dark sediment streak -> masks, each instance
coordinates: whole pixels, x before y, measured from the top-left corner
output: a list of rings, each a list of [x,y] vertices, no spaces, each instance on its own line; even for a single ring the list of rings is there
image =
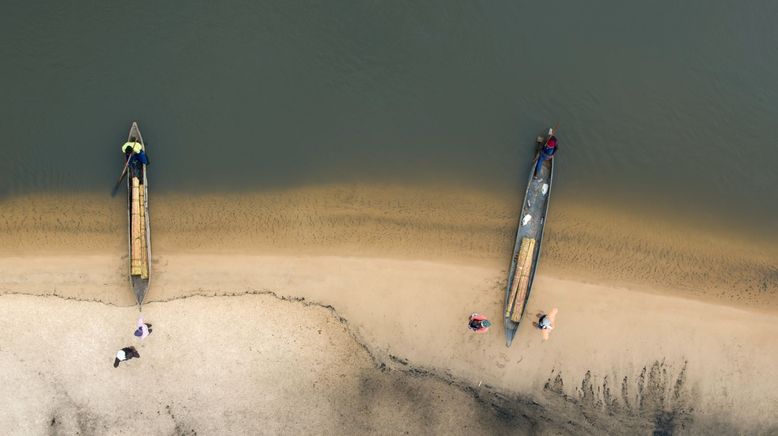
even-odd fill
[[[351,411],[335,422],[335,427],[360,432],[401,433],[405,430],[431,432],[446,430],[457,434],[450,426],[451,400],[459,407],[470,407],[475,419],[459,430],[460,434],[479,432],[489,434],[649,434],[661,435],[680,434],[704,434],[714,429],[726,433],[775,431],[768,428],[756,428],[694,415],[694,403],[699,400],[693,387],[687,383],[687,366],[675,367],[662,361],[648,362],[634,379],[627,376],[617,380],[598,377],[589,370],[581,380],[571,380],[552,368],[542,391],[536,395],[505,391],[489,385],[478,386],[448,373],[445,369],[418,366],[404,358],[373,349],[334,307],[301,298],[281,296],[272,291],[255,291],[229,295],[199,295],[195,292],[185,297],[150,303],[157,305],[188,299],[270,298],[281,302],[300,305],[306,310],[324,310],[342,327],[357,348],[373,364],[360,370],[356,395],[334,395],[334,410]],[[57,385],[59,405],[48,423],[53,429],[76,428],[88,433],[108,429],[121,422],[73,399],[65,385]],[[166,400],[164,410],[179,430],[195,434],[202,431],[198,422],[187,419],[189,405]],[[404,416],[404,421],[397,421],[397,417],[379,413],[387,405],[397,408],[397,416]],[[75,304],[105,304],[100,302],[84,301]],[[457,392],[463,393],[470,401],[459,398]],[[60,298],[49,296],[34,296],[43,299]],[[108,305],[106,310],[118,310],[114,305]],[[322,422],[322,429],[334,424]],[[159,400],[153,396],[148,399],[153,402]]]

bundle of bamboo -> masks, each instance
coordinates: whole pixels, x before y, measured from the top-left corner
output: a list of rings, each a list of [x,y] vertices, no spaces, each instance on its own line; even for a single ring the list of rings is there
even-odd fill
[[[516,268],[514,273],[508,305],[506,307],[506,312],[505,316],[518,323],[523,313],[528,289],[529,281],[535,249],[535,239],[525,238],[522,239],[520,250],[517,259]]]
[[[140,252],[141,266],[140,275],[142,279],[148,279],[149,275],[149,264],[147,244],[146,219],[145,189],[139,189],[139,200],[138,204],[139,208],[140,224]]]
[[[142,275],[142,242],[143,238],[142,225],[142,216],[141,218],[142,209],[140,201],[141,191],[138,177],[133,177],[131,181],[131,223],[130,227],[131,231],[131,275]]]

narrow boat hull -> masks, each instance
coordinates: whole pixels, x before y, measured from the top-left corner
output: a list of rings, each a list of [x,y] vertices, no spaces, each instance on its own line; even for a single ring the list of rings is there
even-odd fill
[[[506,346],[510,346],[524,315],[539,261],[544,227],[550,199],[554,168],[554,159],[544,161],[536,177],[536,165],[541,154],[537,153],[532,165],[524,198],[506,287],[505,300],[504,319],[506,338]]]
[[[151,260],[150,218],[148,211],[148,188],[147,167],[144,163],[138,166],[130,165],[127,170],[128,232],[129,264],[129,279],[138,305],[142,305],[150,284]],[[146,146],[136,122],[133,122],[128,135],[128,142],[140,142],[146,152]]]

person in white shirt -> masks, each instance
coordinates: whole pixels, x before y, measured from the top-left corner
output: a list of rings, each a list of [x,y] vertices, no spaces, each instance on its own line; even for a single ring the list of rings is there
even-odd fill
[[[141,356],[133,346],[123,348],[116,353],[114,364],[114,368],[118,367],[120,362],[123,362],[130,359],[134,358],[138,358]]]
[[[550,313],[546,314],[543,313],[539,314],[539,318],[535,326],[541,330],[544,341],[548,339],[550,331],[554,329],[555,319],[558,312],[558,308],[553,308]]]

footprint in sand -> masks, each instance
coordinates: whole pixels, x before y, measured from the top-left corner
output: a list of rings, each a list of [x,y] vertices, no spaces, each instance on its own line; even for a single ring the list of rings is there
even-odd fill
[[[501,353],[495,363],[497,367],[501,369],[505,367],[509,360],[507,355],[505,353]]]

